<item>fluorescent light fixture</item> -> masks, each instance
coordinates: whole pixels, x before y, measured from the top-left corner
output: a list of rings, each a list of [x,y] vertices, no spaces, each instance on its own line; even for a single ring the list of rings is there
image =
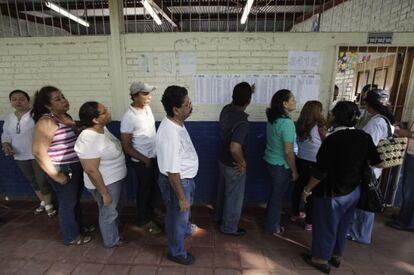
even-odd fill
[[[86,27],[89,27],[89,23],[86,21],[74,15],[65,9],[53,3],[46,1],[45,4],[47,7],[60,14]]]
[[[159,26],[160,24],[161,26],[162,22],[160,18],[157,14],[153,8],[147,0],[142,0],[141,2],[146,10],[149,14]]]
[[[243,13],[241,19],[241,24],[245,24],[246,21],[250,12],[252,5],[254,0],[247,0],[247,2],[244,8]]]

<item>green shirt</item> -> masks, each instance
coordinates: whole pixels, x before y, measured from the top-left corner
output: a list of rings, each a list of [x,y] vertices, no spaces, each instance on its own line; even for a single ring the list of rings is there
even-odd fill
[[[284,143],[292,143],[292,147],[296,137],[296,131],[294,123],[292,119],[288,117],[278,118],[271,125],[268,121],[266,129],[267,141],[265,152],[264,160],[270,164],[275,165],[283,165],[286,169],[290,168],[288,164],[286,159],[284,147]]]

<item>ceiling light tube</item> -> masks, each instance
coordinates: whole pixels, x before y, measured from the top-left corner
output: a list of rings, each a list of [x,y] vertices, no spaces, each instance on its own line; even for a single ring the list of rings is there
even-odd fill
[[[254,0],[247,0],[247,2],[244,8],[243,13],[241,19],[241,24],[245,24],[245,22],[246,22],[252,6]]]
[[[160,24],[161,26],[162,22],[160,18],[157,14],[153,8],[147,0],[142,0],[141,2],[146,10],[149,14],[159,26]]]
[[[76,16],[65,9],[53,3],[46,1],[45,3],[46,7],[47,7],[60,14],[86,27],[89,27],[90,24],[86,21]]]

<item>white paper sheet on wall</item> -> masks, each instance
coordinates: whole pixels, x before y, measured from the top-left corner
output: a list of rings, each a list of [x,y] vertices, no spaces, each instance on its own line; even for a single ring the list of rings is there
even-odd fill
[[[154,65],[153,54],[151,53],[142,53],[144,54],[140,54],[137,59],[137,68],[139,73],[148,74],[152,74],[154,71]]]
[[[256,86],[256,91],[253,95],[252,100],[252,104],[269,104],[274,93],[281,89],[290,89],[296,97],[299,104],[303,104],[307,101],[312,100],[318,100],[319,95],[320,75],[306,74],[300,75],[294,74],[238,75],[210,75],[198,74],[193,76],[194,97],[193,102],[197,104],[225,104],[231,102],[231,97],[234,86],[238,83],[245,81]]]
[[[196,72],[197,67],[196,58],[194,54],[195,53],[179,53],[179,74],[183,76],[188,75],[194,75]]]
[[[157,73],[164,75],[175,75],[176,68],[175,61],[175,53],[171,52],[166,52],[168,53],[160,53],[157,55],[158,61],[158,68]]]
[[[320,60],[320,52],[316,51],[289,51],[288,56],[288,71],[304,71],[319,72]]]

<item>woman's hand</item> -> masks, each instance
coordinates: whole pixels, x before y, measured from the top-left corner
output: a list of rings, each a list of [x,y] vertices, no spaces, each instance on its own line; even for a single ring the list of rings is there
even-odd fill
[[[112,202],[112,198],[110,194],[108,193],[106,193],[102,195],[103,200],[103,204],[105,207],[110,205]]]
[[[58,182],[58,183],[63,185],[68,183],[70,180],[70,179],[66,174],[62,172],[58,172],[58,174],[56,176],[52,177],[54,181]]]
[[[6,156],[10,156],[14,155],[14,151],[10,143],[2,143],[2,149],[5,155]]]
[[[305,188],[302,193],[302,198],[305,203],[307,203],[307,199],[311,194],[312,196],[312,192],[311,191],[307,191]]]

